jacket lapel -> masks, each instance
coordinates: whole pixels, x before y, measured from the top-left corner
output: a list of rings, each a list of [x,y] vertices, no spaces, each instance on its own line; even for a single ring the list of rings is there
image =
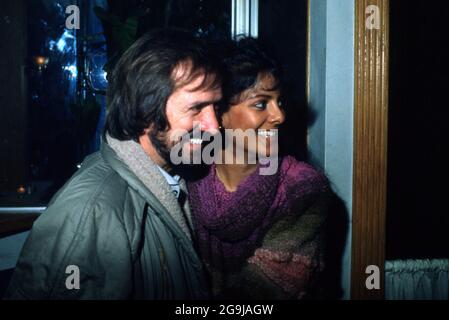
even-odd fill
[[[186,218],[176,198],[173,194],[169,185],[155,164],[139,145],[133,141],[120,141],[107,136],[107,143],[102,143],[102,154],[115,170],[134,188],[147,200],[150,206],[154,207],[155,211],[170,216],[179,229],[191,240],[191,228],[190,211],[187,200],[185,203],[184,209],[187,216]],[[186,190],[185,185],[185,181],[181,179],[180,183],[181,189]]]

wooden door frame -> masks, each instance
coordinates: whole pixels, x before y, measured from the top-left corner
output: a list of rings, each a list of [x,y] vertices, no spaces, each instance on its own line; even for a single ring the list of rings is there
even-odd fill
[[[348,16],[335,18],[335,14],[327,9],[328,3],[324,3],[326,12],[324,18],[327,25],[331,16],[338,23],[346,18],[354,20],[353,28],[347,30],[347,37],[353,39],[354,51],[350,60],[354,60],[353,92],[345,92],[353,96],[347,98],[353,102],[353,106],[341,105],[342,110],[348,115],[347,107],[352,108],[353,118],[345,125],[352,124],[351,138],[352,142],[352,172],[347,172],[348,178],[352,183],[350,195],[346,194],[344,200],[347,206],[352,233],[349,243],[351,260],[346,261],[350,279],[341,284],[349,291],[344,297],[354,299],[384,299],[385,231],[387,176],[388,90],[389,40],[389,0],[352,0],[353,13],[345,12]],[[311,56],[311,2],[320,0],[308,0],[308,20],[307,95],[310,104],[310,93],[311,59],[316,58]],[[371,265],[379,267],[380,288],[369,290],[366,286],[367,277],[366,268]],[[366,27],[367,18],[372,15],[368,9],[370,5],[376,6],[379,22],[379,29]],[[327,112],[327,100],[318,102],[320,112]],[[324,38],[313,41],[324,41],[321,50],[328,50],[328,34]],[[335,66],[324,65],[325,72],[335,72]],[[328,117],[335,117],[335,102]],[[335,55],[339,49],[334,42],[331,49]],[[334,149],[328,157],[338,157]],[[328,63],[320,58],[314,64]],[[327,91],[327,84],[323,84],[323,90]],[[327,77],[325,81],[336,81]],[[342,32],[346,31],[340,30],[341,26],[334,26]],[[346,79],[338,74],[338,79]],[[347,187],[343,184],[340,191]],[[330,95],[336,95],[334,90]],[[353,72],[347,68],[347,72]],[[339,142],[345,143],[344,139]]]
[[[387,177],[388,89],[389,37],[389,0],[355,0],[355,57],[354,138],[353,191],[352,222],[352,255],[351,278],[351,299],[384,299],[384,293],[385,235]],[[365,269],[371,265],[377,266],[380,271],[380,289],[367,289],[365,282],[368,276]],[[371,5],[378,7],[379,28],[367,28],[366,21],[371,14],[366,9]]]

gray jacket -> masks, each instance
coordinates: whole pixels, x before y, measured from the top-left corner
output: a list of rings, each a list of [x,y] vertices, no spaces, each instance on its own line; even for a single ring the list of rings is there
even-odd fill
[[[100,151],[86,158],[82,167],[53,198],[48,208],[36,221],[23,249],[9,287],[5,295],[6,299],[199,299],[208,298],[203,275],[202,265],[194,250],[191,240],[185,230],[189,222],[184,222],[182,227],[177,219],[154,194],[162,191],[159,184],[149,186],[141,180],[107,143],[103,143]],[[79,271],[80,281],[80,289],[70,289],[75,273],[69,266],[76,266]],[[160,183],[160,177],[148,177]]]

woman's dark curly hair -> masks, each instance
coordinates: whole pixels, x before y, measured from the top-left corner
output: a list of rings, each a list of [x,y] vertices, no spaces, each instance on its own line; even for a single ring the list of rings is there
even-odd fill
[[[223,78],[222,86],[223,98],[219,106],[218,111],[220,115],[227,111],[231,106],[239,102],[240,94],[249,88],[254,87],[262,74],[272,74],[276,82],[275,87],[268,89],[275,90],[281,88],[281,71],[280,67],[275,60],[268,55],[267,50],[259,40],[251,37],[240,37],[236,39],[228,41],[225,46],[220,48],[220,52],[222,62]]]

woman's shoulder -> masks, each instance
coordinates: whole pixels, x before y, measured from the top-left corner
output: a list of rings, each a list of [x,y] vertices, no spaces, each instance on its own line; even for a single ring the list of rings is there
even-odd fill
[[[296,160],[293,156],[284,156],[282,160],[280,168],[281,172],[281,183],[291,188],[307,193],[325,192],[329,190],[329,182],[324,172],[305,162]]]

